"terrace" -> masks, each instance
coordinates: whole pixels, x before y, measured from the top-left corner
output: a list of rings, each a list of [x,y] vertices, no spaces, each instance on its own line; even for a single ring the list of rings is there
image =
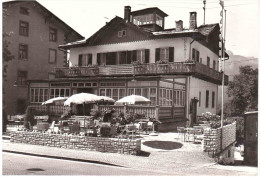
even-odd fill
[[[156,63],[142,64],[134,65],[130,64],[118,65],[94,66],[80,67],[63,67],[55,68],[56,78],[61,78],[82,77],[105,76],[130,76],[137,75],[135,76],[156,75],[194,75],[194,76],[205,80],[209,80],[217,84],[221,84],[222,76],[221,72],[219,72],[209,67],[198,62],[172,62],[174,63],[160,64]],[[225,75],[225,85],[228,81],[228,76]]]

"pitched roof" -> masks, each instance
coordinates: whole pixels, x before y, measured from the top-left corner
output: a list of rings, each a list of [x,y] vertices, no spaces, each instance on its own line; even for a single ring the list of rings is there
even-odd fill
[[[95,33],[90,37],[87,39],[82,40],[69,43],[62,45],[58,46],[61,48],[71,48],[85,46],[89,46],[94,45],[95,40],[103,33],[105,32],[105,30],[114,25],[115,25],[119,24],[117,23],[124,24],[129,27],[134,29],[137,30],[142,33],[148,37],[152,34],[151,33],[145,29],[135,25],[133,23],[129,22],[126,23],[121,17],[116,16],[115,18],[114,18],[109,22],[101,28]]]
[[[176,31],[176,29],[175,28],[162,30],[162,31],[153,32],[146,29],[138,26],[130,22],[126,22],[120,17],[116,16],[116,17],[111,20],[111,21],[101,28],[95,33],[90,37],[87,39],[73,42],[58,46],[61,48],[73,48],[78,47],[89,46],[94,45],[94,43],[98,36],[105,32],[105,30],[109,28],[111,26],[116,25],[119,23],[125,24],[127,26],[135,29],[144,34],[150,39],[168,38],[175,37],[181,37],[179,36],[186,37],[201,38],[206,39],[214,30],[218,26],[220,26],[216,23],[217,24],[208,24],[199,26],[197,29],[184,29],[181,31]]]
[[[156,7],[150,7],[152,8],[147,8],[135,11],[133,11],[129,14],[134,15],[140,15],[153,13],[154,11],[161,15],[161,16],[166,17],[169,15],[167,14],[158,8]]]
[[[19,1],[11,1],[3,2],[3,6],[6,5],[12,4],[23,3],[36,3],[37,5],[51,16],[55,18],[55,19],[67,28],[75,33],[78,37],[80,40],[80,38],[83,39],[84,37],[71,27],[63,21],[50,11],[38,2],[36,0],[28,1],[23,1],[17,0]]]

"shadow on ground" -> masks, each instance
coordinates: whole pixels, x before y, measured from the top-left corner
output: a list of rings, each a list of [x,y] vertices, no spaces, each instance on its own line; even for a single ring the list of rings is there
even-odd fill
[[[182,144],[177,142],[167,141],[147,141],[142,144],[152,148],[167,150],[172,150],[181,148],[184,145]]]
[[[137,155],[137,156],[148,157],[149,157],[151,153],[144,151],[140,151]]]

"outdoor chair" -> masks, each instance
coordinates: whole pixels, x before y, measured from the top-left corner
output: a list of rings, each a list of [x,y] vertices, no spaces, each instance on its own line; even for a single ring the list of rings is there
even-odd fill
[[[148,131],[150,131],[148,132],[153,131],[153,122],[149,122],[147,123],[146,132]]]
[[[179,138],[181,141],[182,137],[184,142],[185,140],[185,134],[186,132],[185,127],[177,127],[178,136],[178,140]]]
[[[186,141],[190,142],[194,142],[194,137],[196,130],[193,128],[186,128],[186,130],[187,132],[185,137]]]
[[[48,132],[53,133],[54,131],[55,122],[54,120],[48,130]]]
[[[202,143],[204,137],[203,132],[203,130],[199,129],[194,129],[194,143]]]
[[[135,123],[134,125],[135,127],[136,133],[140,136],[141,129],[141,125],[139,123]]]
[[[126,135],[128,138],[131,137],[132,137],[132,140],[136,135],[136,129],[134,125],[127,125],[125,129]]]

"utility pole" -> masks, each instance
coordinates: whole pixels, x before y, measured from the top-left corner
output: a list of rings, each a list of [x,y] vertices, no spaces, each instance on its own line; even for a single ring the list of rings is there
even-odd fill
[[[224,75],[225,67],[225,36],[224,25],[226,26],[226,22],[225,21],[225,25],[223,21],[224,9],[224,1],[222,0],[220,0],[220,4],[222,8],[221,13],[221,19],[220,24],[222,25],[221,28],[221,38],[222,50],[221,54],[222,70],[222,93],[221,110],[221,132],[220,149],[222,153],[223,147],[222,149],[223,141],[223,128],[224,112],[224,89],[225,73]]]
[[[204,23],[203,23],[205,26],[205,14],[206,4],[206,0],[203,0],[204,8],[203,6],[204,14]]]

